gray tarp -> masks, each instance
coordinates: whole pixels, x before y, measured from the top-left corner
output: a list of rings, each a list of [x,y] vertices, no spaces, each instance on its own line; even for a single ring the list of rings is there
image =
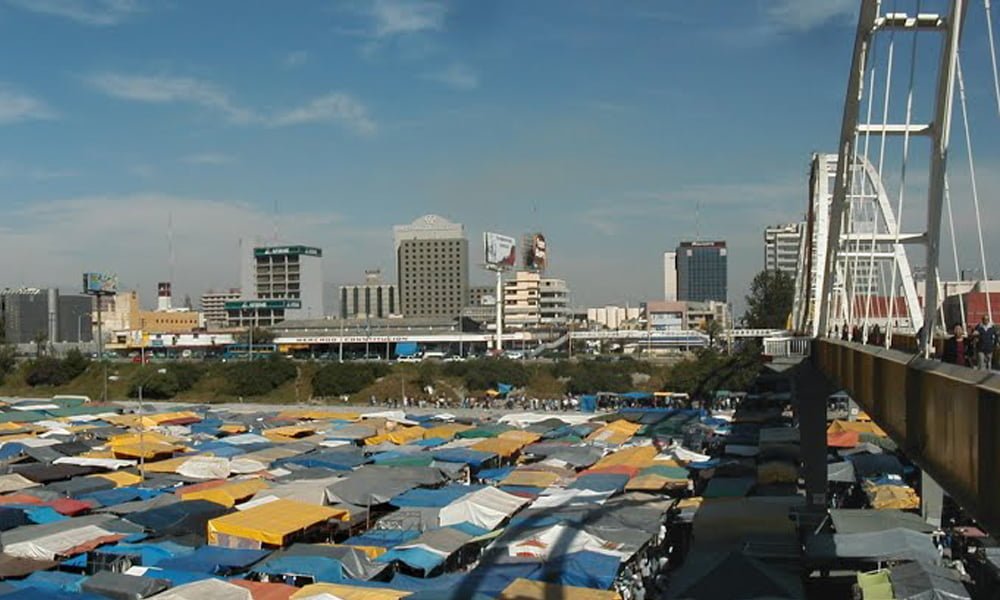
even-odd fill
[[[171,583],[167,580],[156,579],[149,577],[128,575],[106,571],[101,571],[83,582],[81,586],[83,591],[101,595],[114,600],[140,600],[168,589]]]
[[[939,554],[932,542],[930,536],[907,529],[897,528],[877,532],[842,534],[819,534],[806,541],[806,555],[810,560],[829,561],[840,559],[885,560],[924,560],[931,562],[939,560]]]
[[[335,546],[315,544],[296,543],[286,549],[273,554],[270,558],[280,557],[321,556],[339,561],[347,575],[352,579],[369,580],[375,578],[386,569],[389,565],[372,562],[364,552],[350,546]]]
[[[97,509],[97,512],[104,512],[119,515],[123,515],[169,505],[181,501],[177,495],[173,494],[162,494],[153,498],[146,500],[140,500],[119,504]]]
[[[457,551],[474,537],[457,529],[449,527],[444,527],[436,529],[431,529],[426,531],[417,538],[396,548],[403,549],[419,545],[423,545],[443,553],[450,555]]]
[[[831,463],[827,464],[827,478],[829,482],[848,483],[856,483],[856,477],[852,462],[847,461]]]
[[[734,600],[766,598],[800,599],[805,597],[798,574],[785,571],[735,551],[731,552],[693,552],[685,561],[683,565],[673,576],[666,597],[675,599]]]
[[[962,583],[957,572],[951,569],[921,562],[903,563],[890,569],[890,578],[892,585],[893,595],[896,600],[967,600],[972,598]]]
[[[935,528],[927,523],[919,516],[914,514],[892,509],[880,510],[858,509],[830,509],[830,516],[834,527],[837,533],[844,534],[862,533],[884,531],[899,528],[925,533],[933,532]]]
[[[102,514],[82,516],[46,524],[24,526],[0,533],[0,542],[2,546],[29,541],[44,537],[58,534],[91,525],[97,526],[109,531],[124,533],[142,533],[142,528],[118,519],[112,515]]]
[[[438,485],[447,480],[439,469],[424,467],[390,467],[366,466],[358,469],[345,478],[327,487],[327,497],[329,504],[344,503],[366,506],[386,503],[392,498],[415,487]]]

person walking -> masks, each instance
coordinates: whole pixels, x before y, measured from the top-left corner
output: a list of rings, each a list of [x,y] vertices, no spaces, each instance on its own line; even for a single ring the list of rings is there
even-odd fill
[[[975,333],[978,337],[978,345],[976,353],[977,362],[976,367],[983,370],[989,370],[992,366],[992,357],[997,345],[997,330],[990,320],[990,316],[984,314],[979,325],[976,328]]]
[[[942,361],[953,364],[964,366],[968,365],[966,358],[967,352],[967,348],[964,329],[961,325],[955,325],[953,330],[955,335],[945,340],[942,355]]]

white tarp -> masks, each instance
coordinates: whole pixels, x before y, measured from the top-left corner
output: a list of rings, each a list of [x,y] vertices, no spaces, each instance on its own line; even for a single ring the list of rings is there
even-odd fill
[[[59,405],[50,403],[44,403],[42,404],[35,404],[31,405],[25,404],[19,404],[10,406],[13,410],[22,411],[47,410],[52,410],[61,408]]]
[[[215,600],[253,600],[253,596],[248,589],[217,579],[205,579],[175,587],[159,594],[149,596],[146,600],[202,600],[208,598]],[[156,571],[151,569],[145,572],[146,576],[156,577]]]
[[[259,492],[254,496],[253,501],[267,497],[279,498],[297,501],[305,504],[326,505],[326,488],[344,478],[340,476],[333,476],[323,478],[295,480],[276,484]]]
[[[491,487],[487,487],[462,497],[441,509],[439,516],[441,527],[464,522],[468,522],[480,527],[490,530],[494,528],[524,505],[528,503],[527,499],[510,494]]]
[[[233,458],[229,464],[229,470],[235,474],[251,474],[266,470],[268,468],[269,464],[250,458]]]
[[[581,504],[602,504],[615,493],[615,490],[602,491],[582,489],[547,488],[532,504],[530,508],[552,508],[566,505]]]
[[[181,475],[194,479],[212,480],[213,479],[227,479],[230,474],[230,467],[229,460],[223,457],[201,456],[196,456],[187,460],[178,468],[176,472]]]
[[[365,413],[361,415],[361,419],[377,418],[381,418],[398,423],[408,425],[418,425],[418,422],[407,419],[404,411],[396,410],[390,411],[382,411]]]
[[[41,560],[54,560],[55,556],[61,554],[70,549],[99,538],[116,535],[111,532],[95,525],[87,525],[79,528],[44,536],[30,540],[4,545],[3,553],[13,556]]]
[[[122,468],[127,468],[136,465],[136,461],[104,458],[99,458],[77,457],[68,456],[56,459],[53,464],[67,464],[88,467],[98,467],[110,470],[116,470]]]
[[[509,424],[518,427],[522,427],[550,419],[557,419],[569,425],[578,425],[590,421],[593,415],[566,414],[562,413],[537,413],[527,412],[525,413],[514,413],[501,416],[498,420],[499,423]]]
[[[700,462],[704,462],[710,460],[710,456],[701,454],[684,448],[680,446],[677,446],[670,448],[668,456],[663,458],[671,458],[683,463]],[[656,458],[659,459],[660,455]]]
[[[13,492],[38,486],[42,484],[30,480],[19,474],[14,473],[10,474],[0,475],[0,493]]]
[[[583,551],[592,551],[620,557],[625,557],[629,553],[620,551],[621,545],[610,542],[579,529],[572,528],[566,525],[560,524],[551,527],[537,534],[509,543],[507,547],[509,555],[513,557],[530,557],[547,560],[551,557],[551,553],[556,550],[562,555]]]
[[[37,448],[55,445],[62,443],[62,440],[36,437],[29,437],[25,438],[22,438],[10,443],[16,443],[26,447]]]
[[[267,445],[271,443],[269,439],[261,435],[250,433],[244,433],[221,438],[220,441],[233,445],[247,445],[263,443]]]

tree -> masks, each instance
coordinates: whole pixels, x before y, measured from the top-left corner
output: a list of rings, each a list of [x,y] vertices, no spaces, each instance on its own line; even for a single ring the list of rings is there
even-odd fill
[[[746,296],[747,310],[743,318],[744,324],[750,328],[775,329],[786,329],[788,317],[791,313],[794,295],[794,281],[788,274],[777,270],[764,270],[757,274],[751,283],[749,295]]]
[[[190,295],[186,294],[184,298],[183,304],[185,308],[189,310],[193,310],[193,303]]]
[[[259,327],[252,327],[252,336],[250,330],[239,333],[236,339],[239,344],[249,344],[252,338],[252,342],[255,346],[261,344],[268,344],[273,343],[275,336],[272,331]]]
[[[0,375],[8,373],[13,369],[16,363],[16,355],[14,346],[5,344],[0,346]]]
[[[702,329],[709,337],[710,346],[714,346],[717,337],[723,330],[723,328],[716,319],[710,319],[703,322]]]
[[[33,339],[35,344],[36,358],[41,358],[45,347],[45,344],[48,339],[47,334],[43,331],[38,331],[35,335]]]

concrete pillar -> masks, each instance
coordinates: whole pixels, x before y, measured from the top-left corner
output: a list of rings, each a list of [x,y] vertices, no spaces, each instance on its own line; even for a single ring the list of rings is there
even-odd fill
[[[935,527],[941,527],[944,495],[942,487],[924,471],[922,471],[921,478],[921,515],[927,523]]]
[[[800,433],[800,445],[802,456],[806,492],[807,506],[815,510],[825,509],[827,500],[827,457],[826,434],[827,398],[838,390],[808,359],[802,361],[797,367],[794,392],[797,403],[797,410]]]

